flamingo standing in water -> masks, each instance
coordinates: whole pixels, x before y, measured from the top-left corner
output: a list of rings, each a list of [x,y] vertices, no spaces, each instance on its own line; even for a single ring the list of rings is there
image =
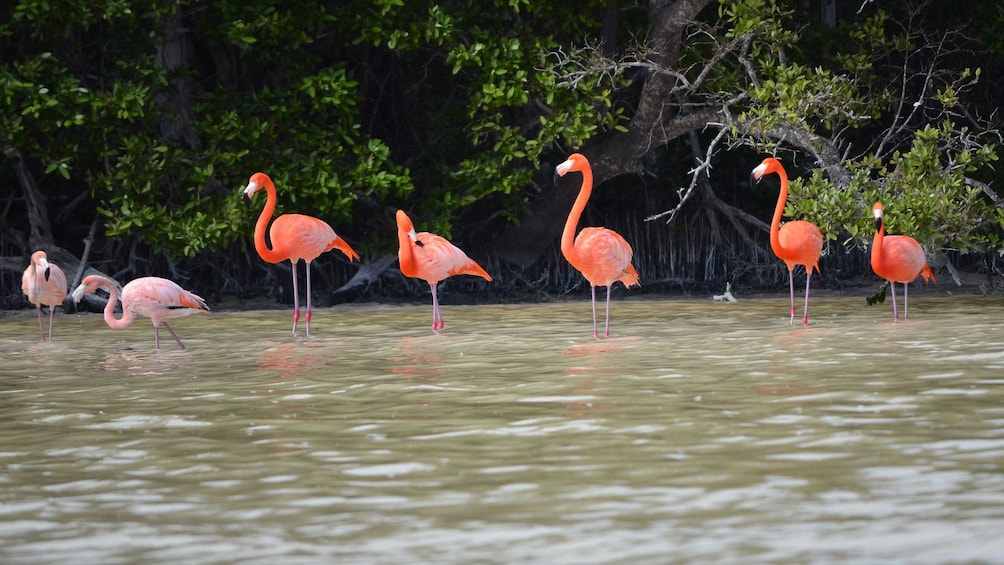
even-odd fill
[[[83,279],[81,283],[73,292],[72,297],[76,303],[86,294],[93,293],[99,288],[105,289],[109,294],[108,302],[104,310],[104,320],[109,327],[118,330],[124,329],[132,323],[137,315],[148,317],[152,320],[155,330],[155,347],[159,350],[159,328],[162,323],[174,338],[181,349],[187,348],[166,321],[168,319],[185,317],[193,313],[207,313],[211,311],[202,298],[184,289],[172,281],[157,277],[142,277],[129,282],[122,290],[122,318],[115,319],[115,310],[119,295],[117,284],[109,278],[99,275],[89,275]]]
[[[584,276],[591,286],[591,292],[594,338],[598,337],[596,314],[596,286],[607,286],[605,336],[609,338],[610,297],[612,284],[619,280],[627,287],[639,284],[639,275],[631,263],[633,252],[627,241],[615,231],[600,227],[585,227],[576,235],[578,222],[591,194],[593,179],[590,165],[585,156],[575,153],[556,167],[555,174],[562,177],[569,172],[578,171],[582,173],[582,183],[563,230],[560,247],[565,259]]]
[[[396,215],[399,243],[399,260],[401,273],[408,277],[423,279],[430,285],[433,302],[433,315],[432,330],[437,332],[445,328],[437,295],[437,283],[453,275],[464,274],[478,276],[490,282],[492,278],[480,265],[470,258],[460,249],[444,238],[428,232],[416,232],[411,220],[403,210],[397,210]]]
[[[47,255],[44,251],[35,251],[31,257],[31,263],[24,272],[22,278],[22,290],[30,302],[36,306],[39,323],[41,341],[45,341],[46,337],[43,328],[41,309],[42,304],[49,306],[49,321],[48,338],[51,342],[52,326],[54,307],[62,304],[67,295],[67,282],[63,271],[56,265],[48,262]]]
[[[248,204],[255,192],[263,188],[267,191],[267,201],[257,221],[254,232],[254,245],[261,258],[271,264],[289,260],[292,266],[294,308],[292,333],[295,337],[300,314],[297,272],[297,264],[302,258],[306,265],[306,314],[305,319],[306,335],[310,336],[310,325],[312,314],[311,289],[311,262],[323,253],[337,248],[351,260],[358,260],[359,256],[344,239],[340,238],[327,223],[315,217],[298,214],[286,214],[276,217],[269,228],[269,222],[276,208],[276,190],[273,182],[267,174],[259,172],[252,175],[243,193]],[[265,239],[266,227],[273,247],[270,249]]]
[[[796,265],[804,265],[806,270],[805,300],[802,321],[803,325],[808,325],[808,315],[809,285],[813,269],[819,273],[818,262],[822,252],[823,236],[818,227],[809,222],[801,220],[786,222],[782,227],[780,224],[788,193],[788,177],[782,165],[776,158],[768,157],[752,171],[751,177],[758,182],[765,174],[776,173],[780,178],[780,191],[770,229],[770,241],[773,252],[787,265],[789,272],[789,285],[791,305],[790,312],[790,324],[794,321],[795,313],[793,271]]]
[[[911,237],[902,235],[885,236],[884,209],[880,202],[876,202],[873,206],[872,210],[875,221],[876,233],[873,240],[871,255],[871,266],[876,275],[889,281],[892,294],[894,320],[898,320],[898,315],[895,296],[895,282],[903,283],[904,318],[908,320],[908,285],[921,274],[926,282],[936,282],[932,271],[927,262],[923,249],[917,241]]]

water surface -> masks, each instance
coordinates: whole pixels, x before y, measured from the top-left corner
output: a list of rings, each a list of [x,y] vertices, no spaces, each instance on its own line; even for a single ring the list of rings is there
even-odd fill
[[[541,305],[443,306],[446,330],[431,334],[431,306],[343,306],[315,311],[312,338],[291,338],[289,311],[215,313],[171,323],[189,348],[180,351],[165,332],[162,351],[154,351],[152,325],[142,319],[125,331],[109,330],[98,315],[56,315],[53,343],[39,343],[34,315],[0,318],[0,563],[605,563],[1000,562],[1004,556],[1004,302],[1000,298],[927,296],[917,291],[908,322],[892,323],[890,306],[864,308],[862,297],[813,298],[809,328],[787,324],[787,297],[719,304],[708,301],[618,300],[613,306],[612,339],[592,340],[588,301]]]

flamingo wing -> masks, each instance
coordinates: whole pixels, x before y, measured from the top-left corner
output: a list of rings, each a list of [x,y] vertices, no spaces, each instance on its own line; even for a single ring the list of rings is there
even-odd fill
[[[908,236],[898,235],[894,236],[885,236],[882,246],[882,252],[878,263],[872,267],[880,277],[896,282],[904,283],[913,281],[925,270],[925,280],[930,272],[923,249],[916,240]]]
[[[136,313],[156,320],[160,319],[182,317],[197,312],[210,312],[206,302],[199,296],[184,289],[172,281],[157,277],[144,277],[132,281],[124,287],[122,297],[123,307]]]
[[[805,265],[807,269],[815,269],[818,273],[819,269],[818,263],[824,242],[823,236],[819,228],[810,222],[799,220],[785,223],[780,229],[778,236],[780,244],[780,249],[775,249],[775,254],[790,266],[797,265]]]
[[[620,279],[627,287],[638,283],[638,275],[631,263],[633,252],[627,241],[618,233],[610,229],[597,227],[588,227],[582,229],[576,237],[574,246],[578,253],[577,260],[573,264],[593,286],[607,286]]]
[[[437,282],[454,275],[465,274],[479,276],[491,282],[491,276],[479,265],[467,256],[466,253],[441,236],[425,232],[419,232],[416,236],[417,241],[412,243],[415,255],[418,277],[430,282]]]
[[[310,262],[326,251],[334,248],[334,241],[338,238],[333,229],[325,222],[315,217],[298,214],[285,214],[275,218],[270,228],[269,233],[274,251],[296,263],[300,258]]]

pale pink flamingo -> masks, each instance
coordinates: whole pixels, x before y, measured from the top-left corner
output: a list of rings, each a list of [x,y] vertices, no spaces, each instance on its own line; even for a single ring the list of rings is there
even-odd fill
[[[350,260],[358,260],[359,256],[344,239],[340,238],[327,223],[315,217],[299,214],[284,214],[275,218],[269,228],[269,222],[275,210],[277,200],[275,186],[269,176],[261,171],[251,176],[243,194],[248,203],[255,192],[263,188],[267,191],[267,201],[256,223],[254,234],[254,245],[261,258],[271,264],[289,260],[292,266],[292,272],[294,307],[292,333],[295,337],[300,314],[297,269],[298,260],[303,259],[306,265],[306,314],[305,318],[306,334],[309,337],[312,312],[311,289],[311,262],[323,253],[335,249],[342,251]],[[267,227],[272,248],[268,247],[264,236]]]
[[[61,306],[67,295],[67,282],[63,271],[56,265],[48,262],[47,255],[44,251],[35,251],[31,257],[31,263],[24,272],[22,278],[22,290],[29,301],[36,306],[39,323],[41,341],[45,341],[46,337],[43,327],[41,309],[42,305],[49,305],[49,318],[48,339],[51,341],[53,315],[55,306]]]
[[[86,294],[93,293],[99,288],[105,289],[109,294],[108,302],[104,310],[104,320],[109,327],[118,330],[124,329],[132,323],[137,315],[149,317],[155,329],[155,347],[159,350],[159,328],[162,323],[175,339],[180,348],[185,349],[185,345],[169,325],[167,319],[185,317],[194,313],[208,313],[210,309],[202,298],[184,289],[172,281],[157,277],[144,277],[133,280],[124,286],[121,293],[122,301],[122,318],[115,319],[115,311],[119,295],[117,284],[109,278],[99,275],[88,275],[73,292],[73,298],[76,303]]]
[[[444,328],[444,322],[440,309],[437,293],[437,284],[450,276],[464,274],[478,276],[488,281],[492,280],[491,276],[479,265],[460,249],[444,238],[428,232],[416,232],[413,223],[404,211],[398,210],[396,215],[399,243],[399,260],[401,273],[408,277],[423,279],[430,285],[433,302],[433,315],[432,330],[438,332]]]
[[[876,233],[873,240],[871,255],[871,267],[876,274],[890,283],[894,314],[894,320],[898,320],[895,292],[895,282],[903,282],[904,319],[908,319],[908,285],[920,275],[928,282],[936,282],[932,271],[927,262],[923,249],[917,241],[911,237],[903,235],[885,235],[884,208],[880,202],[875,202],[872,210],[875,221]]]
[[[824,239],[818,227],[809,222],[801,220],[790,221],[781,226],[780,222],[787,198],[789,181],[786,172],[781,164],[776,158],[768,157],[752,171],[751,177],[757,181],[767,174],[776,173],[780,179],[780,191],[770,229],[770,241],[773,252],[786,264],[789,271],[790,309],[790,324],[794,321],[795,313],[793,271],[796,265],[804,265],[806,270],[805,300],[802,321],[803,325],[808,325],[808,315],[809,285],[813,270],[819,272],[818,262],[821,255]]]
[[[598,337],[595,292],[597,286],[607,286],[605,336],[609,338],[610,304],[611,285],[618,280],[628,287],[639,284],[639,275],[631,263],[633,252],[627,241],[615,231],[601,227],[585,227],[576,235],[578,222],[591,194],[593,179],[591,168],[586,156],[575,153],[556,167],[555,174],[562,177],[569,172],[579,171],[583,175],[580,190],[563,229],[560,246],[563,255],[572,266],[581,272],[591,286],[591,292],[594,338]]]

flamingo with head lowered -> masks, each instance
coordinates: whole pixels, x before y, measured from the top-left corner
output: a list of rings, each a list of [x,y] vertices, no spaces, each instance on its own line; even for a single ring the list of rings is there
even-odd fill
[[[796,265],[804,265],[806,270],[805,300],[802,321],[803,325],[808,325],[808,315],[809,286],[813,270],[819,272],[818,262],[821,255],[824,239],[818,227],[809,222],[801,220],[790,221],[781,226],[781,219],[788,194],[788,177],[782,165],[776,158],[767,157],[751,173],[751,185],[754,178],[757,182],[767,174],[776,173],[780,179],[780,191],[770,228],[770,243],[774,254],[785,263],[789,271],[789,285],[791,305],[790,312],[790,324],[794,321],[795,313],[793,271]]]
[[[563,229],[560,247],[565,258],[573,267],[580,271],[591,286],[591,292],[594,338],[598,337],[596,313],[596,286],[607,286],[605,337],[609,337],[611,285],[618,280],[628,287],[639,284],[639,275],[631,262],[633,254],[632,248],[622,236],[613,230],[601,227],[587,227],[576,233],[579,220],[591,194],[593,182],[592,170],[586,156],[576,153],[555,168],[555,174],[562,177],[571,172],[581,172],[582,178],[580,189]]]
[[[269,222],[275,210],[277,198],[274,183],[268,175],[262,172],[257,172],[251,176],[243,194],[248,204],[256,191],[265,188],[267,196],[266,203],[257,221],[254,232],[254,245],[261,258],[271,264],[289,260],[292,266],[294,308],[292,333],[295,337],[300,314],[297,271],[298,260],[303,259],[306,265],[306,314],[305,318],[306,334],[309,337],[312,313],[311,290],[311,262],[323,253],[335,249],[342,251],[350,260],[358,260],[359,256],[344,239],[340,238],[327,223],[315,217],[299,214],[284,214],[276,217],[269,228]],[[267,227],[272,246],[268,246],[264,238]]]
[[[54,307],[62,304],[67,295],[67,282],[63,271],[56,265],[48,262],[47,255],[44,251],[35,251],[31,257],[31,263],[24,272],[22,278],[22,290],[30,302],[36,306],[40,329],[41,341],[46,340],[42,322],[41,305],[49,305],[49,319],[48,338],[51,342],[52,326]]]
[[[142,277],[129,282],[122,290],[122,317],[115,319],[115,311],[119,295],[118,286],[112,279],[99,275],[89,275],[83,279],[81,283],[73,292],[72,297],[76,303],[86,294],[95,292],[99,287],[109,292],[109,299],[103,313],[106,324],[113,329],[120,330],[129,326],[138,315],[151,318],[155,330],[155,347],[159,350],[159,328],[162,323],[174,338],[181,349],[187,348],[166,321],[170,319],[185,317],[194,313],[209,313],[210,309],[202,298],[184,289],[172,281],[158,277]]]
[[[923,249],[917,241],[911,237],[903,235],[885,235],[884,208],[880,202],[876,202],[872,209],[876,229],[871,252],[871,265],[874,272],[879,276],[889,281],[892,294],[894,320],[898,320],[898,314],[895,295],[895,282],[903,283],[904,319],[908,319],[908,285],[920,275],[928,282],[936,282],[932,270],[928,264]]]
[[[403,210],[397,210],[396,219],[399,242],[399,263],[402,274],[408,277],[423,279],[430,285],[433,303],[433,313],[432,330],[439,333],[445,325],[440,309],[437,293],[437,284],[450,276],[464,274],[478,276],[490,282],[492,278],[480,265],[466,255],[463,251],[441,236],[426,232],[417,232],[411,220]]]

